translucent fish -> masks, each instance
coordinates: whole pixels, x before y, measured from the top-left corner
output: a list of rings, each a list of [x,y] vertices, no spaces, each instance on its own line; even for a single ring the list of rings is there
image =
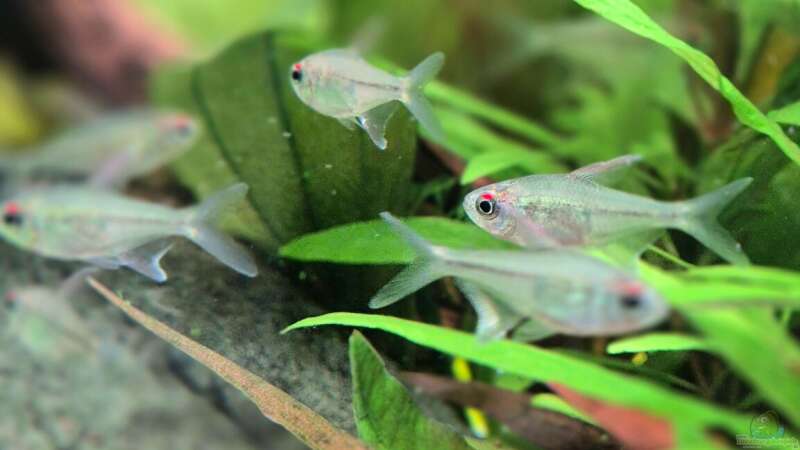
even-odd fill
[[[731,263],[745,265],[749,262],[741,247],[717,221],[718,214],[752,182],[752,178],[739,179],[717,190],[691,200],[678,202],[663,202],[612,189],[603,185],[641,158],[629,155],[581,168],[568,174],[536,175],[500,182],[474,190],[465,197],[462,207],[473,222],[497,237],[531,248],[547,248],[567,246],[602,246],[622,241],[635,252],[640,252],[655,239],[664,228],[675,228],[688,233]]]
[[[417,259],[379,291],[370,302],[371,308],[380,308],[392,304],[439,278],[452,275],[478,315],[477,334],[480,340],[497,339],[516,327],[514,339],[530,340],[557,333],[581,336],[621,334],[651,326],[664,319],[668,312],[668,306],[657,293],[630,274],[589,256],[567,250],[534,252],[518,251],[472,251],[433,246],[387,212],[380,216],[417,251]]]
[[[385,129],[389,120],[396,109],[398,101],[405,105],[427,131],[437,140],[443,139],[443,131],[422,91],[423,87],[436,76],[444,62],[444,54],[434,53],[423,61],[405,77],[396,77],[372,66],[351,49],[333,49],[313,54],[294,64],[291,69],[291,83],[295,92],[303,102],[319,113],[338,119],[344,126],[351,128],[358,126],[364,130],[379,149],[386,149]]]
[[[173,160],[189,149],[199,135],[200,126],[191,116],[181,113],[147,110],[134,110],[108,114],[83,125],[64,131],[37,148],[16,152],[18,156],[0,156],[0,170],[14,182],[36,178],[63,179],[91,179],[92,183],[103,186],[120,185],[132,178],[143,175]]]
[[[247,276],[256,276],[257,269],[250,255],[235,241],[214,227],[214,223],[228,210],[243,200],[248,188],[240,183],[219,192],[197,206],[179,210],[122,196],[116,193],[87,187],[68,186],[34,189],[19,193],[2,204],[2,222],[0,226],[0,236],[21,248],[51,258],[83,261],[105,269],[128,267],[158,282],[167,281],[167,276],[159,262],[171,246],[171,238],[179,236],[185,237],[233,269]]]

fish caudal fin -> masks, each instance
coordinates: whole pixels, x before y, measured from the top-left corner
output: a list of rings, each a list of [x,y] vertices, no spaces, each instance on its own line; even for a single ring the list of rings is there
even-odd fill
[[[741,265],[749,265],[750,263],[740,244],[734,240],[730,233],[718,223],[717,217],[728,204],[750,185],[752,178],[741,178],[719,189],[686,202],[682,206],[688,208],[688,215],[683,218],[684,222],[677,227],[691,235],[707,247],[715,252],[724,259],[734,264]]]
[[[248,189],[247,185],[243,183],[238,183],[213,195],[198,206],[188,210],[189,217],[183,235],[224,264],[244,275],[254,278],[258,272],[255,262],[245,249],[232,238],[215,228],[216,222],[228,212],[232,210],[244,199]]]
[[[440,124],[434,114],[430,103],[424,95],[423,90],[424,86],[434,78],[441,69],[444,63],[444,53],[438,52],[429,56],[413,69],[406,79],[406,86],[405,95],[403,101],[409,110],[425,129],[430,133],[432,138],[437,141],[443,141],[445,136]]]
[[[445,275],[441,270],[439,262],[430,243],[416,233],[389,213],[384,212],[380,214],[381,218],[417,252],[417,258],[407,267],[385,285],[369,302],[369,306],[374,309],[385,307],[396,302]]]

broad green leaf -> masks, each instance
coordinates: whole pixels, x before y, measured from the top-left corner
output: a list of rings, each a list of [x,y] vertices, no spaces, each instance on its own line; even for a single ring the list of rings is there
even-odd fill
[[[280,251],[281,256],[297,260],[330,262],[348,264],[401,264],[411,262],[415,256],[414,251],[381,220],[369,221],[371,222],[354,223],[303,236],[282,247]],[[503,241],[498,240],[474,225],[438,217],[417,217],[406,220],[406,224],[434,244],[457,248],[508,249],[514,246]]]
[[[408,200],[416,143],[415,128],[406,110],[401,108],[394,115],[387,130],[388,148],[384,151],[377,150],[363,131],[347,129],[334,119],[318,114],[300,101],[292,90],[288,80],[289,66],[308,52],[296,47],[292,36],[266,32],[239,40],[208,62],[195,66],[188,77],[188,86],[176,86],[173,92],[161,92],[162,104],[168,104],[188,89],[210,139],[236,179],[247,183],[251,188],[249,198],[273,242],[284,242],[307,232],[377,216],[379,211],[390,210],[402,213]],[[213,174],[198,182],[213,183]]]
[[[722,428],[733,434],[746,433],[749,428],[750,417],[733,413],[695,399],[687,395],[674,392],[644,380],[619,374],[591,363],[550,350],[506,340],[479,344],[474,335],[454,330],[387,316],[350,313],[332,313],[321,316],[302,320],[289,327],[286,331],[324,325],[340,325],[379,329],[395,334],[415,343],[467,359],[476,363],[539,381],[560,383],[584,395],[616,405],[638,409],[673,423],[681,448],[705,448],[711,444],[704,432],[710,427]],[[625,388],[614,389],[614,385]]]
[[[800,164],[800,148],[786,136],[778,124],[768,118],[734,86],[732,82],[722,75],[715,63],[708,56],[673,36],[650,18],[637,6],[629,0],[574,0],[578,4],[635,33],[663,45],[682,58],[713,88],[718,91],[730,103],[737,118],[745,125],[770,137],[789,158]]]
[[[693,336],[676,333],[650,333],[646,334],[617,340],[608,345],[606,351],[610,354],[669,351],[708,350],[708,345],[703,340]]]
[[[99,294],[140,325],[183,352],[218,375],[240,391],[255,404],[266,418],[280,425],[314,450],[339,450],[344,449],[369,450],[362,442],[335,427],[325,419],[303,404],[295,400],[285,392],[220,354],[185,336],[132,305],[92,278],[88,278],[88,284]]]
[[[0,143],[2,147],[13,146],[22,147],[35,141],[42,134],[42,124],[24,97],[24,87],[16,75],[11,65],[4,61],[0,61]]]
[[[207,132],[204,131],[190,151],[172,163],[171,167],[181,183],[188,187],[197,199],[203,199],[218,191],[236,183],[238,179],[229,164]],[[184,67],[171,67],[162,70],[155,76],[151,84],[151,95],[155,103],[165,107],[179,109],[201,118],[190,88],[191,69]],[[234,215],[227,217],[223,225],[225,229],[252,242],[257,243],[265,249],[275,249],[279,244],[266,229],[249,200],[247,204]]]
[[[377,352],[359,332],[355,330],[350,338],[350,356],[353,385],[354,412],[359,435],[367,444],[371,445],[377,450],[413,450],[421,448],[443,450],[466,450],[470,448],[461,436],[445,426],[426,417],[402,384],[390,374]]]

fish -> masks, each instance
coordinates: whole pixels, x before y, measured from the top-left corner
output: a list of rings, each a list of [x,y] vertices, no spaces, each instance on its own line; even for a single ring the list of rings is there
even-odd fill
[[[0,171],[5,174],[11,184],[19,184],[20,180],[26,180],[44,178],[89,180],[91,184],[109,187],[120,186],[130,179],[146,174],[164,165],[180,156],[189,149],[199,136],[201,128],[198,121],[185,113],[144,109],[137,109],[106,114],[85,124],[65,130],[43,144],[33,148],[16,150],[13,155],[0,156]]]
[[[161,258],[171,249],[173,237],[185,237],[232,269],[249,277],[257,276],[257,268],[251,256],[234,240],[213,226],[227,212],[243,200],[248,190],[247,184],[238,183],[211,196],[199,205],[178,209],[126,197],[114,191],[83,185],[68,185],[41,187],[19,192],[2,203],[2,221],[0,225],[0,237],[20,248],[47,257],[62,260],[82,261],[104,269],[129,268],[159,283],[169,279],[160,264]]]
[[[319,113],[336,119],[349,129],[362,128],[379,149],[385,150],[388,144],[385,135],[385,129],[399,102],[405,105],[422,126],[430,133],[434,140],[443,140],[444,133],[429,103],[422,91],[425,85],[437,75],[444,63],[444,55],[439,52],[432,54],[420,63],[406,77],[398,77],[376,68],[368,63],[352,49],[332,49],[309,55],[292,65],[290,72],[291,86],[301,101]]]
[[[557,333],[579,336],[614,335],[631,332],[657,324],[667,316],[669,308],[664,299],[653,289],[629,273],[591,256],[567,249],[557,249],[534,252],[522,250],[462,250],[432,245],[392,215],[384,211],[380,217],[416,251],[416,259],[375,294],[368,305],[372,308],[382,308],[398,301],[434,281],[447,276],[454,277],[457,285],[475,310],[478,317],[476,335],[481,342],[501,338],[513,329],[515,340],[534,340]]]
[[[566,247],[601,247],[623,241],[637,256],[667,228],[677,229],[689,234],[728,262],[739,265],[749,265],[749,260],[739,244],[717,221],[718,214],[735,198],[751,184],[752,178],[738,179],[717,190],[687,201],[664,202],[613,189],[607,185],[620,176],[620,172],[642,159],[636,155],[627,155],[610,160],[593,164],[566,174],[533,175],[500,182],[476,189],[465,196],[462,206],[471,221],[494,236],[531,249]]]

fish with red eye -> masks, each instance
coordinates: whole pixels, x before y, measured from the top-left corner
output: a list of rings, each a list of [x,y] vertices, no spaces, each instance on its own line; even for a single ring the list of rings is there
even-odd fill
[[[302,72],[302,68],[301,64],[298,63],[293,65],[293,67],[291,75],[292,79],[298,82],[302,81],[303,76]]]
[[[23,223],[23,216],[22,211],[18,204],[14,202],[9,202],[11,203],[7,203],[3,209],[3,224],[11,226],[21,226]]]

